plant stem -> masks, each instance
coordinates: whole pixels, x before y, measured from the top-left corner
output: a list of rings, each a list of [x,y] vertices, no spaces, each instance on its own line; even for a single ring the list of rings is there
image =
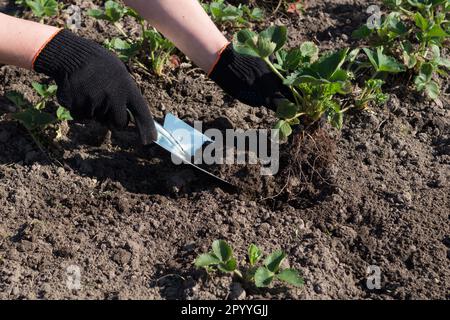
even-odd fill
[[[377,71],[372,75],[371,79],[376,79],[376,78],[380,73],[381,72]]]
[[[264,60],[271,70],[273,72],[284,82],[286,79],[272,63],[268,57],[267,57],[262,60]],[[290,85],[288,86],[292,93],[294,97],[295,101],[298,106],[302,105],[304,103],[299,103],[301,102],[299,101],[304,102],[302,97],[292,85]]]
[[[268,57],[267,57],[263,59],[269,67],[273,73],[274,72],[282,81],[286,80],[285,78],[279,71],[272,63]]]
[[[343,109],[341,109],[341,111],[339,112],[344,113],[353,108],[352,106],[349,106]]]
[[[412,16],[413,14],[413,12],[409,11],[404,8],[400,6],[399,9],[408,15]]]
[[[234,273],[239,277],[242,279],[244,279],[243,275],[239,270],[235,270]]]
[[[289,122],[300,117],[301,116],[306,115],[306,113],[302,112],[298,113],[293,117],[288,119],[285,119],[285,121]]]
[[[141,62],[137,59],[135,59],[134,62],[141,68],[145,71],[150,74],[150,71],[147,66],[146,66]]]
[[[128,35],[127,34],[123,29],[121,25],[117,22],[115,22],[114,25],[116,28],[121,34],[121,35],[125,37],[128,42],[132,42],[129,39]]]

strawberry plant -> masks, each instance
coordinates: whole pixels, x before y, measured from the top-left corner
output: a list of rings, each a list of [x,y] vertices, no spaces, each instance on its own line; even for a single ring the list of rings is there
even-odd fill
[[[61,121],[73,120],[68,110],[59,105],[54,115],[45,111],[48,103],[56,94],[57,86],[55,85],[47,85],[33,82],[32,85],[36,93],[39,95],[40,99],[37,103],[33,105],[26,100],[21,93],[13,91],[6,94],[7,99],[11,101],[17,108],[19,111],[13,114],[13,118],[21,123],[26,129],[32,133],[42,131],[50,125],[55,124]]]
[[[314,122],[324,117],[336,128],[342,128],[344,113],[353,107],[365,108],[372,104],[377,105],[382,104],[387,100],[387,96],[382,92],[381,88],[385,74],[401,72],[404,67],[393,58],[383,53],[383,48],[378,48],[375,54],[369,50],[363,50],[370,61],[366,62],[356,60],[359,54],[359,49],[352,50],[346,49],[321,54],[318,47],[313,42],[306,42],[297,48],[287,50],[283,48],[287,40],[287,32],[285,26],[273,26],[258,34],[247,29],[239,31],[234,39],[234,49],[239,53],[261,58],[266,62],[270,69],[282,79],[284,84],[288,86],[292,94],[292,99],[282,101],[278,106],[277,115],[280,119],[274,127],[279,130],[280,138],[284,139],[292,133],[292,126],[300,124],[300,117],[307,117],[310,122]],[[363,69],[373,69],[371,78],[365,81],[364,87],[350,104],[350,98],[355,92],[356,85],[353,81],[359,76],[358,72]],[[273,54],[275,58],[275,62],[270,58]]]
[[[208,272],[217,271],[234,274],[244,281],[253,283],[258,287],[269,287],[274,280],[279,280],[294,286],[300,287],[304,283],[298,271],[294,269],[282,269],[280,264],[286,259],[286,254],[279,250],[272,253],[265,258],[262,264],[259,263],[263,256],[263,252],[256,245],[251,244],[248,249],[248,267],[242,271],[238,269],[239,264],[233,254],[233,250],[229,244],[222,240],[217,240],[213,242],[211,252],[199,255],[195,261],[196,268],[205,268]]]
[[[450,30],[448,15],[450,11],[450,5],[448,0],[384,0],[384,3],[390,12],[382,18],[381,23],[373,28],[363,25],[353,33],[353,37],[366,40],[371,44],[384,47],[388,53],[396,56],[403,61],[404,68],[410,70],[415,76],[414,83],[417,90],[425,92],[430,99],[437,99],[440,94],[439,84],[434,80],[437,75],[448,76],[446,69],[450,69],[450,61],[441,57],[441,49],[448,41]]]
[[[51,17],[55,16],[58,12],[58,2],[55,0],[17,0],[15,3],[20,6],[21,6],[25,8],[31,9],[34,15],[42,20],[46,17]]]
[[[203,7],[207,13],[211,16],[212,20],[216,23],[232,27],[238,27],[247,26],[254,22],[261,22],[264,18],[264,14],[263,10],[257,7],[252,9],[248,6],[243,4],[236,6],[228,4],[223,0],[214,0],[209,3],[204,3]]]
[[[97,19],[108,21],[115,27],[121,36],[106,40],[105,45],[108,49],[115,52],[122,61],[127,62],[131,61],[135,63],[142,69],[148,73],[150,69],[159,76],[164,75],[164,68],[168,65],[171,56],[175,49],[174,45],[153,28],[148,28],[145,20],[136,13],[133,9],[123,6],[116,2],[111,0],[106,1],[103,9],[90,9],[87,14]],[[141,27],[140,37],[135,39],[126,32],[122,27],[121,20],[125,17],[130,17],[135,19]]]

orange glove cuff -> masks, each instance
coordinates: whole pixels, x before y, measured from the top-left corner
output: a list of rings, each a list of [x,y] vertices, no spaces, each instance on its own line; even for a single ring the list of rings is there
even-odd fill
[[[231,42],[227,42],[218,52],[217,57],[214,63],[208,73],[208,77],[209,77],[218,63],[224,50],[227,48],[230,43]]]

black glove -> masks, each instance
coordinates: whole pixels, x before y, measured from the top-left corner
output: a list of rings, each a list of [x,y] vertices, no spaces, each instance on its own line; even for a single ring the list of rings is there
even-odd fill
[[[45,74],[54,79],[58,86],[57,97],[59,103],[70,110],[75,120],[93,119],[116,128],[123,128],[128,125],[129,119],[127,109],[131,112],[134,118],[143,144],[148,144],[157,139],[156,128],[147,104],[140,91],[124,65],[115,55],[96,43],[78,36],[66,30],[62,30],[49,41],[36,58],[33,65],[34,70]]]
[[[254,107],[265,106],[275,111],[280,101],[284,99],[292,99],[292,95],[288,87],[283,84],[281,79],[269,69],[267,65],[262,59],[240,54],[234,51],[232,44],[229,44],[220,55],[220,57],[209,76],[214,81],[228,94],[244,103]]]

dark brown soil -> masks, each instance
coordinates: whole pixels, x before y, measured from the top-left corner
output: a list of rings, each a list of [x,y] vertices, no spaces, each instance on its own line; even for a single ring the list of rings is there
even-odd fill
[[[391,98],[386,107],[350,115],[340,133],[325,126],[307,134],[297,135],[293,144],[283,149],[282,170],[278,176],[261,178],[255,167],[215,168],[226,178],[253,192],[229,193],[191,168],[172,164],[169,156],[155,146],[134,148],[136,137],[132,129],[108,135],[108,131],[93,123],[71,124],[67,134],[44,154],[22,127],[8,118],[12,108],[3,95],[10,90],[22,91],[30,100],[37,100],[31,89],[31,81],[44,79],[34,73],[3,65],[0,73],[0,298],[165,299],[285,298],[290,299],[329,299],[368,298],[377,299],[448,298],[450,279],[450,207],[449,198],[450,176],[450,115],[448,81],[444,83],[441,101],[430,102],[409,90],[407,81],[399,81],[390,88]],[[172,83],[131,70],[144,93],[156,118],[160,120],[169,111],[189,122],[200,120],[216,128],[267,128],[273,124],[274,114],[264,109],[254,109],[234,101],[186,61],[180,68],[171,72]],[[302,271],[306,284],[300,290],[278,286],[272,289],[260,290],[247,286],[243,288],[229,276],[208,275],[192,266],[197,254],[207,251],[213,240],[221,238],[230,241],[241,260],[249,243],[258,243],[266,252],[281,248],[289,254],[289,265]],[[292,46],[308,39],[319,42],[323,50],[350,45],[349,34],[366,18],[365,11],[370,1],[331,0],[327,1],[307,1],[307,14],[298,17],[279,12],[270,21],[289,24]],[[78,33],[101,42],[113,32],[104,24],[87,19]],[[72,264],[81,267],[82,290],[68,290],[66,268]],[[381,268],[381,290],[369,290],[366,285],[367,268],[370,264]],[[91,1],[73,1],[85,8],[92,7]]]

